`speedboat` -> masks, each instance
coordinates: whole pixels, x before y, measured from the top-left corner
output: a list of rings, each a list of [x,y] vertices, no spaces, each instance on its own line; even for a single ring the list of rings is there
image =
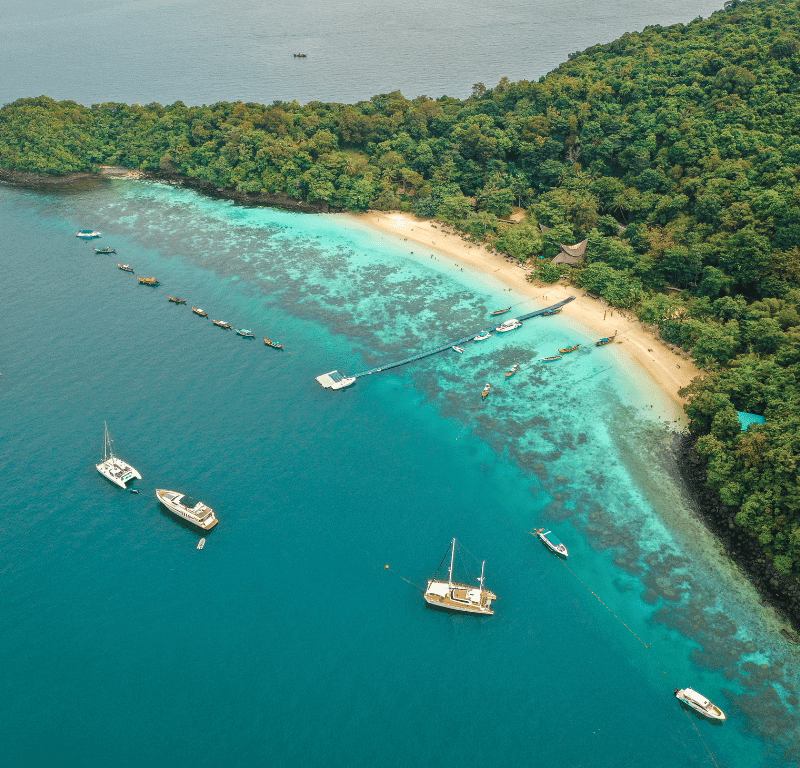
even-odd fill
[[[465,353],[464,352],[464,350],[462,347],[458,346],[453,346],[452,349],[457,352],[461,354]]]
[[[237,334],[244,337],[249,338],[255,338],[254,334],[251,330],[247,329],[234,329]]]
[[[544,531],[544,529],[540,529],[535,532],[538,537],[547,547],[551,551],[556,554],[565,558],[568,557],[568,552],[567,547],[553,536],[552,531]]]
[[[89,229],[84,230],[80,230],[76,233],[76,237],[89,239],[90,238],[96,238],[101,236],[103,233]]]
[[[232,325],[229,323],[225,321],[219,321],[212,318],[211,319],[213,324],[219,327],[227,329],[231,329]]]
[[[198,550],[202,550],[204,547],[206,540],[205,538],[201,538],[198,543],[197,548]]]
[[[487,331],[483,331],[474,337],[473,341],[482,341],[487,339],[490,338],[491,334]]]
[[[496,328],[496,332],[502,333],[510,331],[518,328],[522,326],[522,324],[517,318],[513,318],[503,322],[501,325]]]
[[[194,313],[200,316],[205,317],[207,316],[207,311],[206,313],[203,309],[192,306],[191,308]]]
[[[118,263],[118,268],[124,271],[130,272],[134,271],[132,267],[126,264],[122,264]]]
[[[482,391],[482,399],[485,399],[488,395],[491,389],[491,384],[487,383]]]
[[[506,372],[505,377],[507,378],[512,376],[519,370],[520,366],[516,363],[510,370]]]
[[[562,355],[554,355],[552,356],[551,356],[540,358],[540,361],[545,362],[549,362],[558,360],[562,359]]]
[[[186,300],[183,299],[178,297],[168,296],[168,300],[177,304],[185,304]]]
[[[172,512],[204,530],[211,530],[218,522],[212,509],[203,503],[199,502],[184,494],[177,492],[161,489],[156,489],[156,495],[159,501]]]
[[[113,452],[113,445],[106,425],[104,421],[104,461],[96,465],[98,472],[115,484],[124,489],[125,489],[128,482],[134,479],[141,479],[141,475],[131,465],[115,456]]]
[[[677,688],[673,691],[675,696],[681,702],[686,704],[699,713],[713,720],[723,721],[727,718],[722,710],[696,691],[690,688],[681,689]]]

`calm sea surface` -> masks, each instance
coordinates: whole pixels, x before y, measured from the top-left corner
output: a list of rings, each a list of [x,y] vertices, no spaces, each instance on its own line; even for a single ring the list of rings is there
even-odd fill
[[[592,333],[562,317],[534,319],[517,331],[360,381],[343,392],[322,391],[313,377],[336,367],[352,374],[487,326],[489,310],[526,301],[485,275],[455,266],[443,255],[373,231],[345,218],[243,208],[164,185],[105,178],[46,193],[0,186],[0,522],[1,764],[12,766],[442,766],[707,766],[751,768],[798,765],[797,651],[782,639],[777,621],[686,508],[669,463],[670,430],[680,415],[614,346],[596,349]],[[714,9],[685,3],[502,7],[473,3],[445,6],[175,2],[7,3],[0,20],[1,102],[40,93],[79,101],[354,100],[400,87],[406,95],[467,95],[473,82],[539,77],[576,49],[650,23],[672,23]],[[453,535],[462,542],[455,575],[474,580],[485,557],[488,587],[498,594],[494,618],[461,617],[427,610],[419,589],[438,567]],[[185,491],[213,506],[221,522],[198,552],[199,533],[158,506],[155,487]],[[120,454],[142,472],[138,496],[119,490],[96,473],[106,419]],[[728,721],[719,728],[682,709],[671,695],[674,687],[695,686],[727,711]],[[239,338],[165,299],[170,293],[256,334],[256,341]],[[542,525],[555,530],[571,551],[566,564],[549,555],[527,531]],[[582,347],[555,366],[539,365],[538,358],[574,342]],[[153,290],[116,267],[118,260],[163,283]],[[73,236],[84,226],[102,230],[103,239],[86,244]],[[265,348],[261,335],[282,340],[285,352]],[[95,256],[94,246],[114,246],[118,255]],[[502,375],[515,362],[522,370],[509,380]]]

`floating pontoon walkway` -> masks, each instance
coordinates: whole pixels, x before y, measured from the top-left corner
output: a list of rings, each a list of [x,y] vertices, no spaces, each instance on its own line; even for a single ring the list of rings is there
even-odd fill
[[[465,338],[449,342],[430,350],[410,356],[398,361],[390,363],[347,377],[337,371],[317,377],[317,381],[326,388],[340,388],[347,386],[359,378],[381,372],[407,364],[411,362],[425,358],[472,341],[477,334],[489,329],[482,329],[470,334]],[[553,313],[576,298],[574,295],[556,304],[516,317],[520,322],[540,315]],[[334,379],[339,386],[332,386],[328,381],[328,377]]]

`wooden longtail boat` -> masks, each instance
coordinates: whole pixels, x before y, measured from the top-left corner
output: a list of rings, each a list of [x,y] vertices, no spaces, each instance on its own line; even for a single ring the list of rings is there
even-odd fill
[[[205,317],[207,316],[207,311],[206,313],[203,309],[192,306],[191,308],[194,313],[200,316]]]
[[[177,304],[185,304],[187,301],[181,298],[171,296],[167,296],[168,300]]]
[[[267,346],[281,350],[283,349],[283,345],[277,342],[274,342],[267,338],[263,337],[264,342]]]
[[[142,284],[153,286],[156,286],[160,284],[158,280],[154,277],[144,278],[137,276],[137,280]]]
[[[232,328],[231,324],[225,321],[218,321],[212,318],[211,319],[213,324],[214,324],[219,327],[227,329],[231,329]]]
[[[99,249],[94,249],[96,254],[116,254],[116,250],[114,248],[106,247],[105,248]]]
[[[490,316],[495,316],[500,315],[506,313],[510,311],[511,307],[501,309],[490,312]]]
[[[118,268],[124,271],[130,272],[134,271],[132,267],[126,264],[122,264],[118,263]]]
[[[506,372],[505,377],[507,378],[512,376],[518,371],[520,366],[516,363],[510,370]]]
[[[234,329],[238,335],[248,338],[255,338],[254,334],[251,330],[247,329]]]
[[[550,310],[546,310],[541,312],[542,317],[543,316],[548,316],[555,315],[561,313],[563,308],[559,307],[558,309]]]
[[[482,399],[485,399],[488,395],[491,389],[491,384],[487,383],[482,391]]]
[[[578,344],[568,348],[562,348],[558,350],[561,355],[569,353],[578,349],[580,345]]]
[[[614,336],[609,337],[605,337],[596,342],[596,346],[603,346],[609,344],[613,342],[616,336],[616,331]]]

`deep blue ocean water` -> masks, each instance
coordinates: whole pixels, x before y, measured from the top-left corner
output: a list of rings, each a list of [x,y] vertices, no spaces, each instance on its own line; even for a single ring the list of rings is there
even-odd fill
[[[668,449],[675,412],[615,348],[591,347],[592,333],[561,317],[532,319],[516,332],[365,379],[337,394],[320,388],[313,377],[333,368],[360,371],[486,325],[488,310],[525,300],[487,278],[337,216],[310,216],[235,206],[162,184],[99,180],[48,193],[0,187],[2,318],[0,428],[2,432],[0,517],[3,763],[16,766],[203,765],[360,766],[386,765],[725,766],[737,768],[794,764],[798,734],[796,652],[779,635],[776,622],[688,511],[670,472]],[[486,558],[487,584],[498,595],[493,618],[454,616],[426,609],[419,588],[434,573],[454,535],[463,543],[456,575],[473,580]],[[157,506],[154,488],[179,489],[212,505],[221,522],[197,552],[198,532]],[[96,473],[106,419],[120,455],[139,469],[138,496],[119,490]],[[682,710],[671,690],[694,685],[724,708],[730,720],[719,728]],[[245,340],[166,300],[169,293],[258,334]],[[571,550],[566,564],[553,557],[526,531],[551,526]],[[556,368],[535,361],[567,342],[584,344]],[[119,260],[163,284],[150,289],[116,267]],[[73,234],[84,226],[100,229],[103,238],[86,244]],[[282,340],[284,353],[263,346],[263,335]],[[484,404],[479,393],[487,380],[495,387]],[[509,380],[502,375],[514,361],[523,368]],[[104,245],[116,246],[117,256],[94,255]]]

